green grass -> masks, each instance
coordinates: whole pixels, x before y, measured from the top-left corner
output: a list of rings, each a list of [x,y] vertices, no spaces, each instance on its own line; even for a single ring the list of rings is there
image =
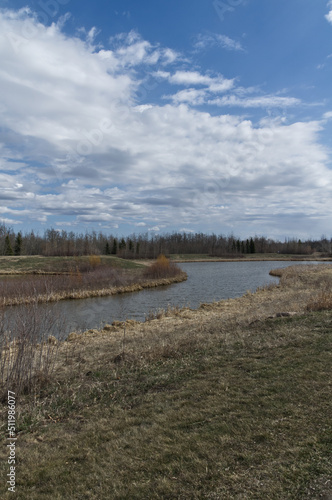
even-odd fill
[[[331,352],[332,312],[320,312],[289,318],[271,319],[248,325],[228,326],[226,333],[218,323],[209,323],[209,329],[198,334],[194,326],[191,331],[177,332],[173,345],[147,351],[136,338],[133,353],[119,363],[114,361],[118,351],[113,342],[105,342],[100,349],[90,342],[67,357],[68,371],[59,371],[55,383],[44,389],[33,408],[23,398],[18,405],[18,436],[17,498],[42,499],[172,499],[253,499],[257,500],[316,499],[332,493],[331,442]],[[5,456],[1,462],[1,475],[5,477],[7,466]],[[2,489],[1,498],[12,497]]]
[[[2,256],[0,259],[0,274],[9,272],[18,273],[24,273],[47,272],[56,273],[67,272],[81,265],[89,263],[89,256],[75,257],[54,257],[32,256],[6,257]],[[136,269],[144,267],[140,264],[113,256],[100,256],[101,264],[110,267],[120,269]]]

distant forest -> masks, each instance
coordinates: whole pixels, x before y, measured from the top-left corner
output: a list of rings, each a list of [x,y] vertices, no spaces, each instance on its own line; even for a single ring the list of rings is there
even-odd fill
[[[309,255],[318,252],[325,256],[332,256],[332,238],[328,239],[324,236],[319,240],[308,240],[302,241],[296,238],[287,238],[283,242],[260,236],[252,236],[244,240],[232,235],[221,235],[197,233],[172,233],[160,235],[136,234],[126,237],[107,236],[101,232],[91,232],[83,234],[52,229],[47,229],[42,237],[33,231],[23,234],[15,231],[4,224],[0,224],[0,255],[33,255],[56,256],[107,255],[116,255],[127,259],[148,258],[155,258],[161,254],[167,255],[174,254],[204,254],[217,257],[221,256],[226,257],[243,256],[249,253],[272,253]]]

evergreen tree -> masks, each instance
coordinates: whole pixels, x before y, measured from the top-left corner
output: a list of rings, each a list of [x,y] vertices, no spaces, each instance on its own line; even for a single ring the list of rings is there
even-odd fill
[[[126,248],[126,243],[124,239],[125,238],[122,238],[119,244],[119,249],[122,250]]]
[[[250,244],[248,238],[246,241],[246,253],[250,253]]]
[[[13,255],[14,253],[12,249],[12,247],[10,241],[8,233],[5,238],[5,246],[4,255],[9,256]]]
[[[256,249],[255,251],[255,244],[252,237],[251,239],[250,237],[250,242],[249,246],[250,248],[250,252],[251,254],[255,253]]]
[[[109,255],[111,254],[110,245],[109,247],[109,243],[107,240],[105,247],[105,255]]]
[[[112,255],[116,255],[117,253],[117,242],[116,238],[114,238],[113,243],[113,244],[111,252]]]
[[[17,256],[21,255],[22,247],[22,236],[20,232],[19,232],[16,237],[15,242],[14,252],[16,256]]]

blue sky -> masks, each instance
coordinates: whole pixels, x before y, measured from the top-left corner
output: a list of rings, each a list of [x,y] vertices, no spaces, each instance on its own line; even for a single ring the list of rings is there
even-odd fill
[[[122,235],[141,232],[159,233],[177,231],[234,234],[243,238],[254,234],[277,238],[331,236],[332,206],[332,98],[332,2],[316,0],[161,0],[133,2],[129,0],[89,1],[67,0],[3,1],[0,9],[0,220],[17,230],[35,230],[40,232],[49,227],[77,232],[93,230]]]

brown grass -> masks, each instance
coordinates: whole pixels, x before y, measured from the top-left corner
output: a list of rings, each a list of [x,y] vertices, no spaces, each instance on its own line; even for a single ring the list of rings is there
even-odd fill
[[[310,299],[307,305],[307,310],[310,311],[317,311],[332,310],[332,292],[330,291],[321,291],[317,296]]]
[[[130,322],[107,325],[102,331],[90,330],[61,345],[56,368],[50,385],[42,389],[35,401],[23,394],[18,405],[18,445],[20,464],[17,477],[18,498],[41,499],[81,498],[146,499],[309,500],[327,499],[332,492],[332,469],[329,457],[332,437],[331,422],[331,343],[332,317],[330,311],[307,312],[308,301],[324,290],[332,277],[331,266],[296,267],[282,272],[281,284],[235,299],[202,305],[198,310],[171,310],[145,323]],[[7,474],[6,456],[3,456],[1,473]],[[3,498],[10,498],[9,493],[3,490]]]
[[[39,391],[42,385],[49,382],[55,362],[61,335],[57,341],[53,334],[61,332],[64,321],[51,310],[38,308],[36,303],[23,307],[2,310],[0,314],[0,397],[3,402],[8,390],[15,392],[18,397],[23,393],[34,393]]]
[[[51,302],[66,299],[77,299],[91,297],[98,297],[141,290],[143,288],[165,285],[185,280],[187,276],[174,264],[163,261],[158,261],[143,271],[139,269],[129,269],[113,268],[100,263],[100,257],[91,256],[90,260],[82,263],[66,274],[54,275],[27,275],[11,277],[3,277],[0,281],[0,295],[3,306],[9,305],[26,304],[36,302]]]
[[[179,275],[182,273],[181,269],[173,262],[172,262],[163,255],[161,254],[154,263],[144,270],[143,277],[150,279],[156,279],[172,277]]]

